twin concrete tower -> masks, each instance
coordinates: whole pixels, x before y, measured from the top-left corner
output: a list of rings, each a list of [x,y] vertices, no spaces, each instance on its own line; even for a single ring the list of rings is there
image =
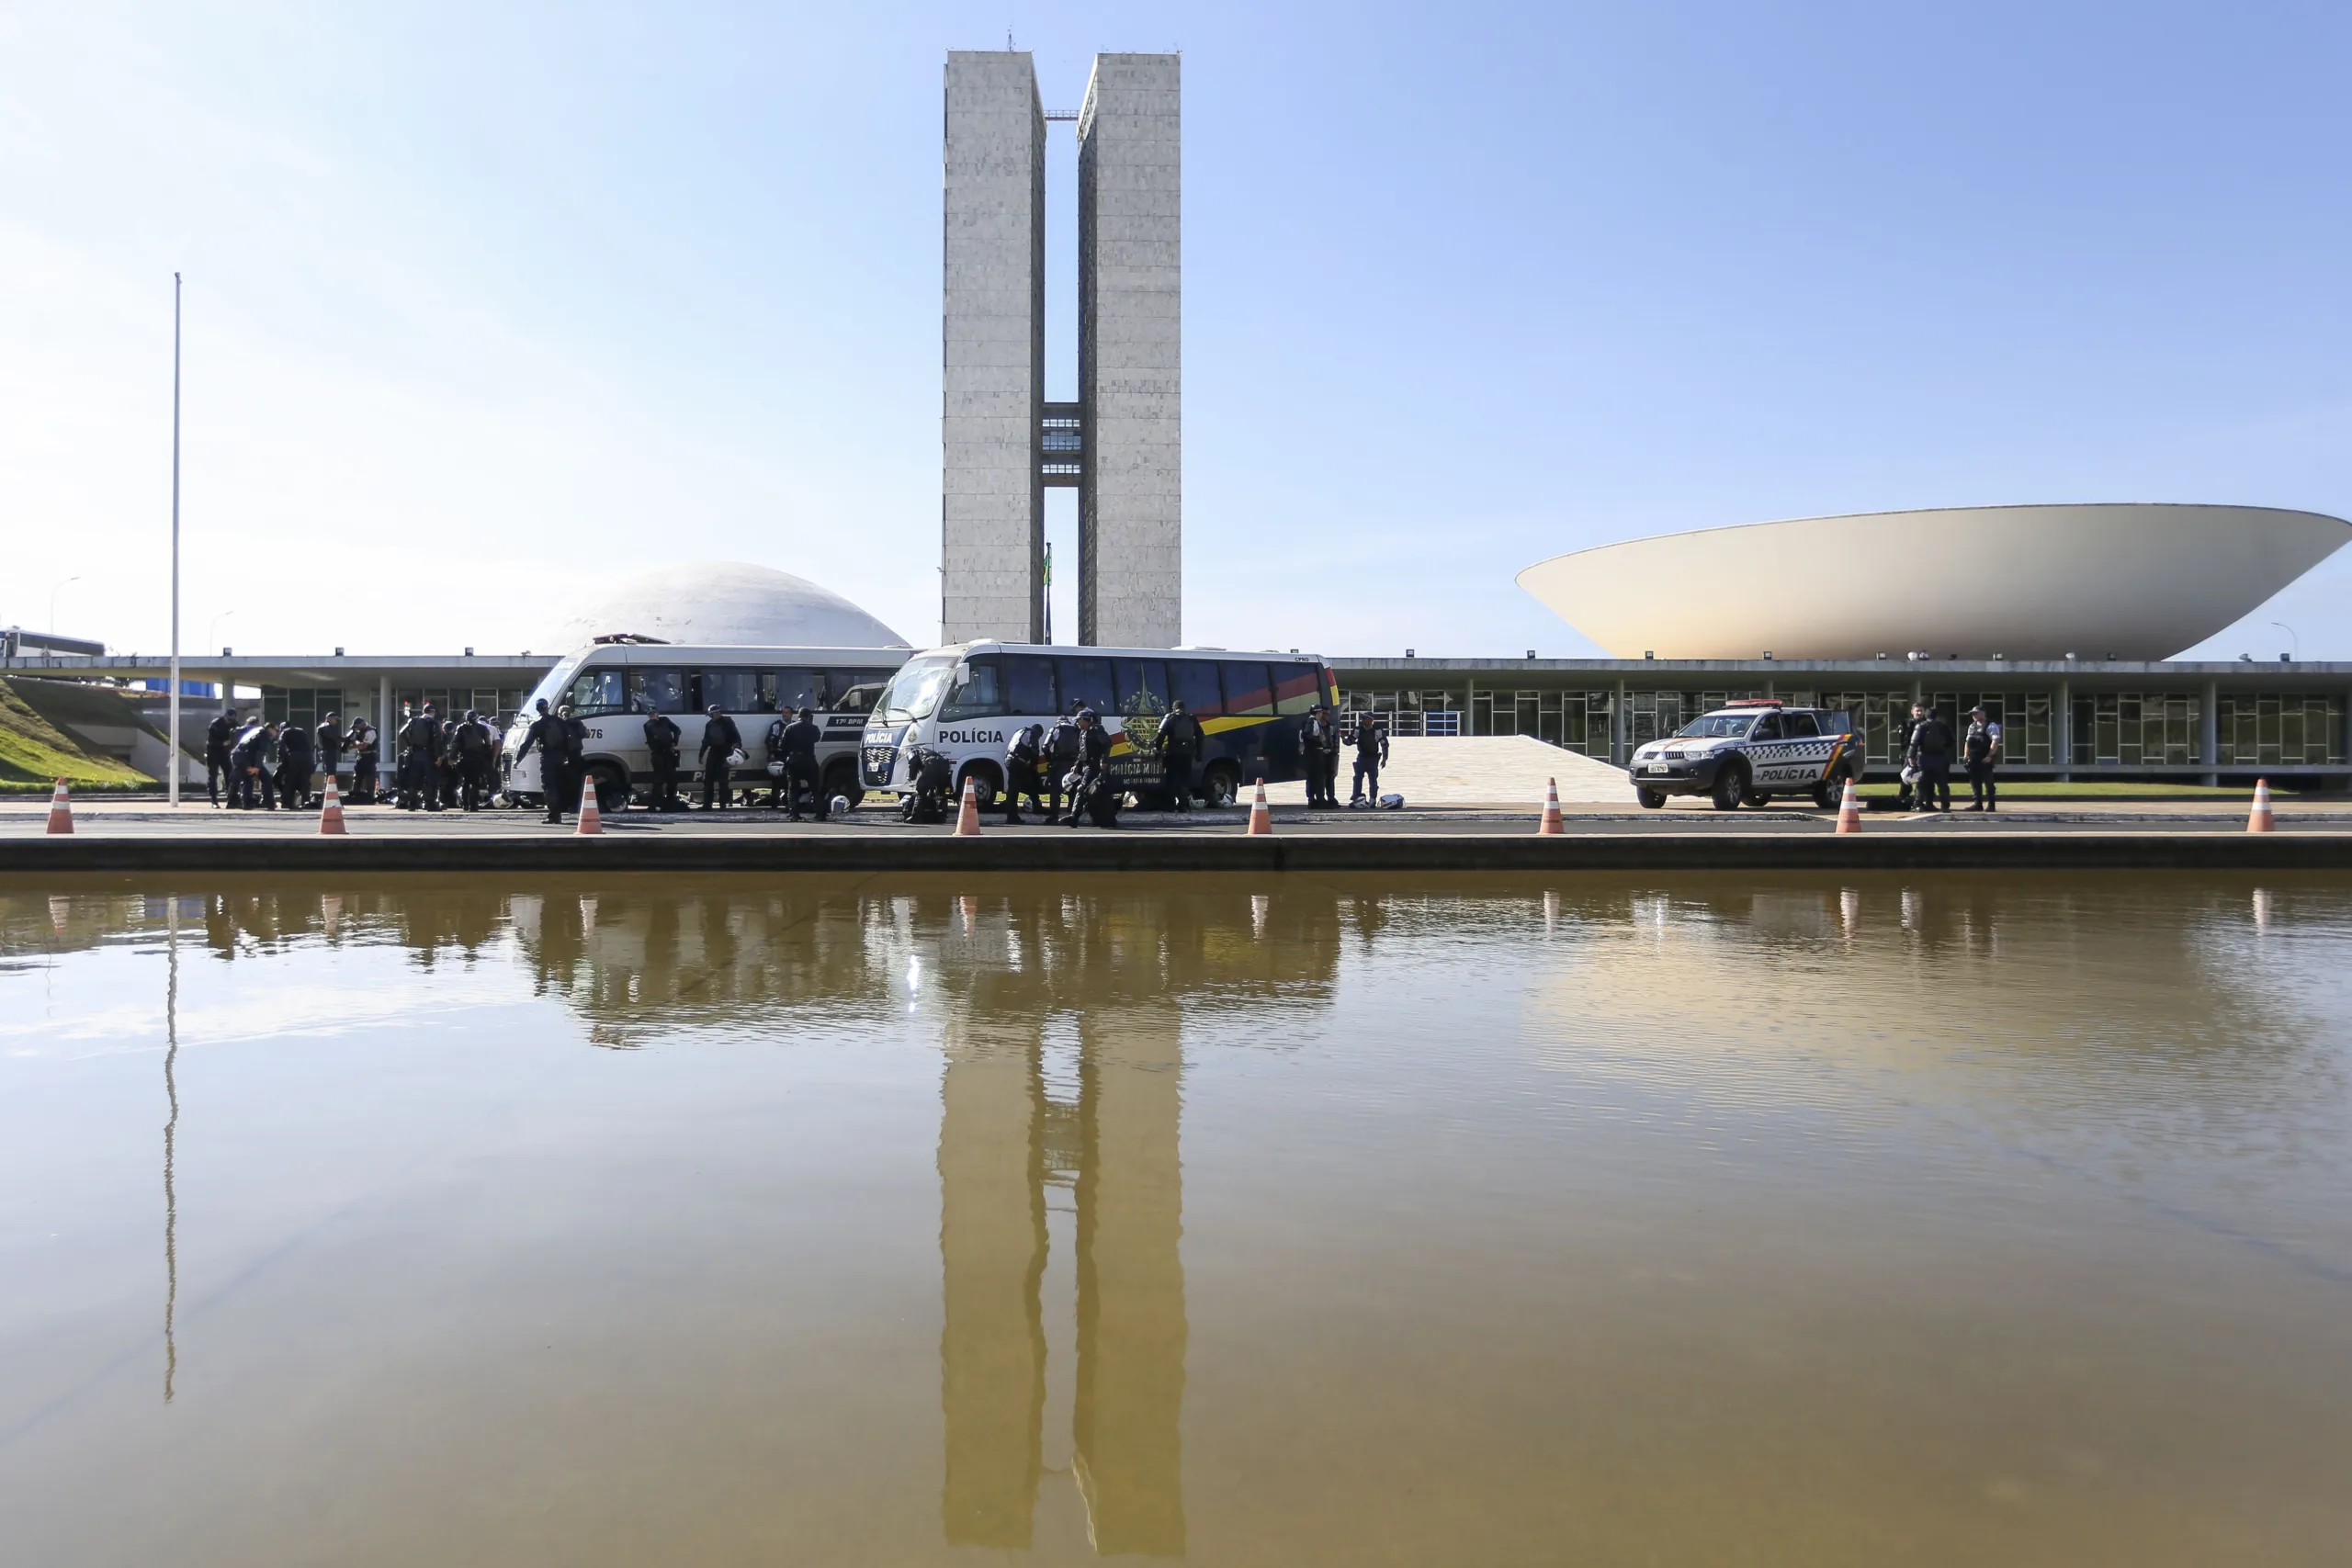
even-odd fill
[[[1045,640],[1045,489],[1068,486],[1080,491],[1079,643],[1102,646],[1176,647],[1181,634],[1181,72],[1177,54],[1099,54],[1076,123],[1079,150],[1079,400],[1069,404],[1046,400],[1046,114],[1028,52],[950,51],[944,73],[943,638]]]

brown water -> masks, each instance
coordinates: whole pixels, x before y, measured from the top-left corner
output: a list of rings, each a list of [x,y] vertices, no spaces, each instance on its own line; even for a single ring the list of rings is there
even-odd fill
[[[0,884],[0,1561],[10,1564],[889,1563],[1148,1554],[1220,1563],[2335,1563],[2352,1546],[2352,881],[1938,877],[1903,879],[1274,880],[492,882],[60,893]]]

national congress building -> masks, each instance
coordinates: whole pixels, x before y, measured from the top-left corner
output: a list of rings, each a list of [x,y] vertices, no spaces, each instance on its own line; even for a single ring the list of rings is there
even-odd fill
[[[944,640],[1045,641],[1044,490],[1055,486],[1080,491],[1079,642],[1106,646],[1175,647],[1181,632],[1181,59],[1175,54],[1100,54],[1076,115],[1048,116],[1029,52],[951,51],[945,65],[944,174],[942,617]],[[1079,400],[1067,403],[1046,400],[1046,141],[1049,120],[1075,118],[1078,147]]]

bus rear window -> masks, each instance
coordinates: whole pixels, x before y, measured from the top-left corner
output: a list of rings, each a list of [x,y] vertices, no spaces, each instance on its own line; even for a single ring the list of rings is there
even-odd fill
[[[1298,716],[1307,714],[1320,700],[1318,672],[1316,666],[1303,663],[1290,664],[1272,665],[1276,696],[1276,713],[1286,716]]]

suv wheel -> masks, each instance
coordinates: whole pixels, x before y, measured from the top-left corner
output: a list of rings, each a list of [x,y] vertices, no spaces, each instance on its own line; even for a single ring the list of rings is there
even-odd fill
[[[1711,794],[1712,803],[1717,810],[1736,810],[1747,794],[1748,775],[1745,763],[1735,760],[1725,761],[1717,773]]]
[[[1646,787],[1637,787],[1636,795],[1638,803],[1643,809],[1655,810],[1664,807],[1668,798],[1663,791]]]

